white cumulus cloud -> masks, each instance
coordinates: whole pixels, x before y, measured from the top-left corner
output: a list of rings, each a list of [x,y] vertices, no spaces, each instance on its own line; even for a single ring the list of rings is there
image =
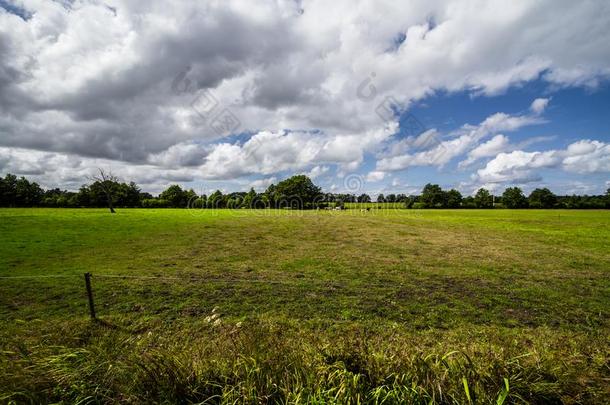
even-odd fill
[[[483,168],[478,170],[474,178],[480,182],[496,183],[500,182],[523,183],[540,180],[541,176],[538,170],[557,167],[569,172],[573,172],[582,174],[610,172],[610,144],[594,140],[582,140],[571,144],[565,149],[540,152],[534,152],[514,151],[510,153],[500,153]]]

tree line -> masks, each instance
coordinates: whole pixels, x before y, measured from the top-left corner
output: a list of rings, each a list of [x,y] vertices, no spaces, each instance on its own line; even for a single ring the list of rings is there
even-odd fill
[[[222,193],[219,189],[209,195],[199,195],[192,189],[184,189],[179,185],[171,185],[157,196],[142,191],[134,182],[126,183],[100,171],[102,175],[92,178],[92,183],[83,185],[76,193],[57,188],[44,190],[35,182],[9,174],[0,179],[0,207],[86,207],[97,208],[108,207],[112,211],[113,207],[170,208],[279,208],[308,209],[337,207],[342,208],[347,203],[378,203],[381,208],[383,203],[394,203],[392,207],[401,206],[414,209],[423,208],[538,208],[597,209],[610,208],[610,189],[603,195],[556,195],[547,188],[536,188],[527,197],[519,187],[509,187],[500,195],[495,196],[488,190],[484,188],[479,189],[474,196],[463,196],[457,189],[443,190],[438,184],[426,184],[420,195],[392,194],[379,194],[374,202],[367,193],[358,194],[325,193],[305,175],[293,176],[276,184],[271,184],[264,192],[258,193],[252,188],[247,192]]]
[[[519,187],[508,187],[501,195],[495,196],[487,189],[481,188],[472,196],[463,197],[460,192],[454,189],[445,191],[437,184],[427,184],[423,189],[421,195],[412,199],[410,208],[476,208],[480,209],[497,208],[508,208],[513,209],[526,208],[549,209],[556,208],[579,209],[596,209],[610,208],[610,188],[605,195],[594,196],[582,195],[560,196],[556,195],[547,188],[536,188],[527,197]]]

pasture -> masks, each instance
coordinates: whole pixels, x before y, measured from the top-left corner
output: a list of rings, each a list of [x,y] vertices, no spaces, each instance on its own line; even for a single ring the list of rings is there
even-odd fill
[[[101,209],[1,209],[0,214],[0,277],[42,276],[46,277],[0,279],[0,402],[52,402],[67,398],[71,402],[90,403],[120,402],[299,403],[604,403],[609,396],[610,361],[610,211],[522,210],[413,210],[399,209],[328,211],[121,209],[114,216]],[[90,321],[82,273],[92,272],[93,291],[99,322]]]

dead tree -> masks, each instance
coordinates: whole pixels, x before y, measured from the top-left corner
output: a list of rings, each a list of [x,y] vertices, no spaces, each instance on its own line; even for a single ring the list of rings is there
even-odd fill
[[[114,184],[118,183],[119,179],[115,176],[110,171],[106,172],[102,169],[98,167],[99,175],[90,177],[91,179],[97,182],[105,195],[107,200],[108,207],[111,213],[115,213],[112,200]]]

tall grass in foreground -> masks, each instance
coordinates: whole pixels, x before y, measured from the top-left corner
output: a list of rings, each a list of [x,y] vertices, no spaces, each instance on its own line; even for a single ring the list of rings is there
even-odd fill
[[[318,333],[267,321],[253,321],[242,324],[212,322],[195,335],[174,335],[169,339],[154,331],[131,333],[98,325],[78,324],[64,336],[48,336],[46,343],[30,346],[14,342],[11,347],[4,345],[0,365],[0,402],[17,403],[40,403],[62,401],[69,403],[367,403],[375,404],[429,403],[604,403],[604,380],[590,380],[591,376],[608,375],[607,353],[594,348],[588,356],[569,354],[580,342],[545,341],[549,336],[519,337],[530,344],[530,350],[519,354],[512,348],[503,347],[501,343],[466,343],[461,350],[445,351],[431,343],[421,344],[412,336],[388,333],[382,334],[355,328],[334,333],[326,331]],[[62,339],[73,343],[60,346],[52,344]],[[545,351],[552,344],[556,348]]]

